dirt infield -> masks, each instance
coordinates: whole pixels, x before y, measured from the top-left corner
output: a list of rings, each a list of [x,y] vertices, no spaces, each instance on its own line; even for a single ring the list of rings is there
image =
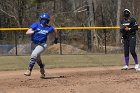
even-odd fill
[[[1,71],[0,74],[0,93],[140,93],[140,72],[137,72],[133,69],[126,71],[120,70],[121,67],[92,67],[90,68],[71,68],[51,69],[47,69],[47,77],[44,79],[40,79],[39,76],[40,74],[38,70],[34,70],[31,77],[27,77],[23,75],[24,71]]]

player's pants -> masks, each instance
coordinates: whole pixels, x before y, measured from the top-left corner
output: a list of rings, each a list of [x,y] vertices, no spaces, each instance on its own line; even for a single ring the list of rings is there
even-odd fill
[[[37,62],[37,64],[41,67],[39,68],[43,68],[44,65],[43,64],[40,56],[43,51],[45,51],[45,50],[47,46],[47,44],[46,43],[38,44],[33,43],[31,44],[32,52],[30,59],[29,65],[29,69],[31,72],[34,66],[35,62]]]
[[[129,63],[129,50],[131,54],[134,59],[136,65],[137,63],[138,65],[138,60],[137,55],[135,51],[136,45],[136,36],[134,35],[130,35],[130,36],[124,39],[124,50],[125,62],[127,66]]]

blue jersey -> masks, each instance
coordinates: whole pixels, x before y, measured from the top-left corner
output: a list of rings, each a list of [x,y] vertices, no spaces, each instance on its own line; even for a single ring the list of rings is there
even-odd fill
[[[54,27],[50,26],[46,25],[48,26],[42,27],[41,24],[38,22],[34,23],[29,27],[33,29],[34,33],[33,35],[32,33],[31,40],[35,43],[46,43],[48,34],[54,32]]]

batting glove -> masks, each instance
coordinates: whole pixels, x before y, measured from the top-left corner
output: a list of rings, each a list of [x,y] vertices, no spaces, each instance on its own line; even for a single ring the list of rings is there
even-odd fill
[[[57,44],[58,42],[58,38],[55,37],[54,42],[54,44]]]

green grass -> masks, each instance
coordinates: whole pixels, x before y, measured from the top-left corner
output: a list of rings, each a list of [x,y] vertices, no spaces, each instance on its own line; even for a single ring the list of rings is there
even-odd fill
[[[124,64],[124,61],[123,54],[106,54],[108,55],[100,54],[96,55],[98,54],[94,55],[46,55],[42,56],[42,59],[46,66],[46,68],[66,68],[75,67],[73,68],[78,67],[89,67],[106,66],[119,66]],[[27,69],[28,64],[29,60],[30,57],[28,56],[0,56],[0,71],[19,70],[23,70]],[[133,65],[133,60],[131,56],[130,60]],[[36,63],[35,68],[36,70],[38,67]]]

